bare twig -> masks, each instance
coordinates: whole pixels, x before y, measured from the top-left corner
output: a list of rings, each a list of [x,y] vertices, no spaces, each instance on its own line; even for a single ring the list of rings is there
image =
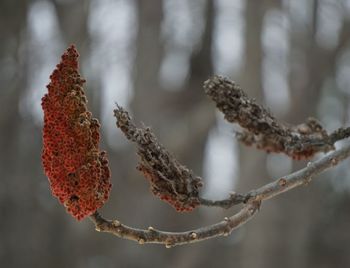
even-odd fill
[[[135,241],[141,244],[152,243],[163,244],[168,248],[179,245],[193,243],[220,236],[228,236],[232,231],[248,221],[258,210],[260,206],[260,203],[255,201],[246,205],[236,214],[230,217],[225,218],[218,223],[205,227],[189,231],[181,232],[167,232],[158,230],[149,226],[147,230],[133,228],[122,224],[118,221],[112,221],[104,219],[98,212],[89,217],[95,223],[96,231],[107,232],[122,238]]]
[[[241,194],[233,192],[231,192],[229,198],[220,200],[211,200],[199,197],[200,203],[201,205],[211,207],[220,207],[226,209],[232,208],[231,207],[242,203],[246,203],[250,196],[249,194]]]
[[[216,75],[204,82],[204,88],[207,95],[215,102],[218,109],[224,113],[226,120],[232,123],[237,123],[245,130],[237,136],[240,140],[247,145],[253,145],[268,152],[282,152],[296,159],[304,159],[309,158],[319,152],[328,152],[334,149],[334,142],[350,137],[350,128],[341,128],[329,135],[317,120],[312,118],[308,119],[306,123],[295,126],[288,126],[279,122],[263,107],[257,104],[254,100],[249,98],[237,84],[227,78]]]
[[[163,244],[167,247],[192,243],[216,237],[229,235],[233,230],[244,224],[253,217],[258,210],[262,201],[266,200],[301,185],[306,185],[310,183],[314,176],[332,167],[337,165],[342,161],[350,156],[350,143],[343,148],[330,153],[322,158],[313,162],[309,162],[305,168],[265,185],[258,189],[248,193],[246,203],[238,213],[230,217],[228,217],[216,224],[201,228],[184,232],[164,232],[150,227],[146,230],[132,228],[122,224],[116,220],[113,221],[104,219],[98,212],[89,217],[94,222],[97,231],[110,233],[122,238],[136,241],[141,244],[150,243],[154,243]]]

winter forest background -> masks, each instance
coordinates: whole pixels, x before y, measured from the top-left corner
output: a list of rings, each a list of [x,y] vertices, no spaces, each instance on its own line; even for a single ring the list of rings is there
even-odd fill
[[[115,125],[113,110],[116,102],[130,110],[136,121],[151,126],[161,142],[183,163],[204,179],[204,194],[211,198],[226,198],[229,191],[246,192],[303,166],[306,162],[295,162],[284,156],[266,153],[242,146],[235,141],[232,126],[226,123],[203,92],[202,84],[211,74],[223,74],[238,82],[250,96],[266,106],[281,120],[295,124],[300,123],[310,116],[317,117],[329,131],[350,123],[350,0],[267,0],[263,1],[225,0],[155,0],[151,1],[121,0],[0,0],[0,7],[0,218],[0,267],[7,267],[250,267],[350,267],[350,183],[349,160],[321,177],[309,186],[300,188],[265,203],[262,210],[253,220],[228,237],[171,249],[156,245],[141,245],[106,234],[96,233],[90,220],[78,222],[67,214],[64,209],[51,195],[41,165],[41,142],[42,114],[40,102],[50,75],[64,50],[72,43],[76,44],[81,56],[81,73],[87,80],[86,90],[90,109],[102,124],[103,148],[108,151],[112,175],[113,190],[110,199],[101,211],[108,218],[116,218],[129,225],[137,227],[153,226],[159,229],[181,231],[210,224],[232,213],[218,209],[200,208],[189,214],[181,214],[151,195],[148,183],[135,168],[137,162],[134,145],[127,142]]]

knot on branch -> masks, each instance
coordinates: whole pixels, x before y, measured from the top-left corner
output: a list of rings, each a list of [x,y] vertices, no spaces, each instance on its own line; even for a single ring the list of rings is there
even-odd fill
[[[273,115],[267,110],[248,97],[242,89],[234,82],[222,76],[216,75],[204,82],[205,93],[216,103],[216,107],[224,114],[226,120],[232,123],[238,123],[244,130],[236,136],[240,141],[247,145],[254,145],[258,148],[270,152],[283,153],[295,159],[307,159],[319,152],[327,152],[334,149],[334,143],[339,140],[346,138],[350,136],[350,129],[340,129],[331,134],[329,134],[316,119],[311,118],[305,123],[295,126],[288,126],[277,121]]]
[[[110,174],[106,153],[100,151],[98,146],[100,137],[99,131],[100,125],[97,119],[93,118],[86,106],[87,102],[82,86],[85,81],[78,72],[78,53],[73,45],[63,55],[61,61],[50,77],[51,81],[47,86],[48,92],[42,99],[42,107],[44,112],[43,145],[42,159],[45,173],[48,177],[53,195],[57,197],[71,215],[80,220],[93,213],[107,201],[111,189]]]
[[[202,185],[200,178],[194,175],[192,171],[179,163],[157,140],[150,128],[145,127],[141,128],[137,128],[131,119],[127,111],[118,106],[113,112],[117,120],[117,125],[128,139],[136,143],[138,148],[138,154],[141,159],[137,168],[141,171],[151,184],[151,190],[153,194],[172,205],[178,211],[190,211],[200,205],[199,194],[199,189]]]

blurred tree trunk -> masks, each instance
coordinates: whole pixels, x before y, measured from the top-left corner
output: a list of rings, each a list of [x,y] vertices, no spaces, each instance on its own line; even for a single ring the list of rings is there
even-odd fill
[[[332,195],[332,190],[331,181],[320,181],[309,190],[305,189],[293,193],[293,200],[282,200],[281,206],[288,202],[293,202],[294,206],[293,210],[289,210],[289,216],[295,221],[288,221],[290,230],[289,240],[293,246],[289,247],[290,253],[290,262],[296,267],[308,267],[312,266],[319,267],[341,267],[349,263],[349,257],[341,253],[343,248],[348,248],[348,240],[344,239],[338,238],[340,234],[335,231],[331,239],[326,242],[330,230],[341,230],[344,222],[350,223],[350,218],[348,212],[341,216],[342,220],[325,218],[325,214],[329,215],[337,211],[343,211],[344,205],[349,198],[346,194],[337,193],[337,196]],[[295,80],[296,75],[292,76],[299,71],[292,69],[291,90],[291,107],[299,107],[292,110],[288,118],[289,122],[295,122],[299,123],[308,117],[312,116],[317,118],[317,109],[321,99],[322,87],[331,79],[335,79],[337,67],[337,60],[349,44],[350,36],[349,22],[345,19],[342,24],[340,31],[338,44],[332,49],[326,49],[316,40],[317,24],[317,17],[319,13],[319,0],[313,1],[313,26],[302,39],[297,33],[297,29],[293,29],[291,36],[292,44],[292,48],[302,50],[306,57],[307,79],[305,84],[301,87]],[[306,162],[301,163],[295,163],[294,169],[302,167]],[[332,252],[328,256],[327,252]],[[321,177],[325,177],[324,173]],[[339,252],[339,255],[334,252]]]
[[[90,11],[90,0],[76,1],[65,1],[53,0],[57,16],[60,29],[65,46],[69,46],[70,44],[74,44],[77,46],[80,56],[79,60],[80,62],[80,69],[84,71],[84,67],[91,53],[91,38],[88,27],[88,23]],[[92,112],[95,117],[100,118],[101,108],[101,92],[98,86],[100,81],[91,81],[91,83],[86,83],[84,87],[89,101],[89,105]]]
[[[312,205],[305,189],[298,189],[298,190],[263,204],[262,211],[251,224],[248,224],[247,229],[240,248],[240,259],[241,267],[305,267],[305,255],[307,252],[307,226],[305,221],[310,218],[308,214]],[[269,8],[280,8],[280,3],[277,1],[265,5],[261,3],[259,7],[252,1],[247,1],[246,30],[246,65],[243,77],[243,88],[248,92],[249,96],[257,98],[260,104],[262,100],[261,81],[261,26],[264,15]],[[257,187],[268,182],[271,178],[266,171],[266,156],[264,152],[256,152],[256,148],[241,148],[241,167],[240,184],[239,189],[246,191]],[[318,87],[316,86],[314,91],[309,92],[305,94],[307,90],[302,90],[303,94],[303,101],[298,100],[296,103],[292,103],[290,107],[298,107],[297,112],[292,108],[291,115],[286,117],[289,122],[302,121],[306,119],[306,113],[314,112],[314,107],[310,106],[311,98],[316,99]],[[295,90],[291,89],[292,100],[293,99]]]
[[[209,0],[206,9],[206,20],[205,30],[202,37],[202,45],[196,53],[192,55],[190,63],[190,79],[183,89],[176,92],[169,92],[162,89],[159,84],[159,73],[160,63],[163,55],[163,51],[160,39],[160,31],[162,16],[161,1],[154,7],[140,1],[139,11],[139,27],[138,49],[136,61],[135,91],[135,95],[132,102],[132,110],[137,121],[142,121],[151,126],[159,135],[162,143],[177,155],[189,166],[199,173],[202,169],[202,153],[206,139],[207,133],[214,120],[213,112],[205,113],[208,117],[204,126],[199,127],[200,131],[196,131],[196,126],[201,123],[194,121],[204,114],[198,114],[198,110],[203,112],[203,108],[197,109],[203,106],[207,109],[208,103],[205,98],[202,87],[203,82],[212,74],[211,51],[211,45],[213,22],[213,2]],[[183,143],[180,148],[172,146],[176,135],[182,135],[173,128],[174,121],[183,121],[182,124],[189,128],[189,137],[186,136]],[[148,21],[147,26],[145,21]]]
[[[138,47],[135,68],[134,97],[132,101],[132,110],[136,121],[141,121],[153,128],[161,143],[183,163],[198,174],[202,171],[203,152],[208,132],[214,121],[214,117],[203,92],[202,84],[212,73],[211,51],[213,24],[213,0],[207,1],[205,16],[206,22],[201,40],[202,46],[192,56],[190,60],[190,80],[179,90],[175,92],[163,90],[159,83],[159,71],[163,55],[163,44],[161,40],[161,25],[163,17],[162,1],[158,0],[156,4],[151,5],[143,1],[139,1],[139,30],[137,43]],[[178,230],[202,224],[197,210],[190,214],[180,215],[166,204],[151,195],[148,190],[142,189],[138,196],[149,204],[134,222],[142,221],[146,214],[150,224],[155,224],[157,228],[166,228],[172,230]],[[179,257],[186,252],[186,248],[176,248],[172,251],[163,252],[175,267],[194,267],[190,265],[196,263],[196,259],[192,259],[194,254],[201,255],[199,251],[184,259]],[[139,256],[147,258],[145,251],[137,249]],[[136,181],[136,184],[142,185],[142,181]],[[165,263],[159,263],[161,267]],[[203,120],[204,116],[208,119]]]
[[[259,103],[263,102],[262,81],[262,53],[261,38],[263,19],[267,8],[264,2],[247,1],[245,17],[246,21],[245,44],[245,62],[240,81],[244,89],[250,97],[256,98]],[[268,258],[263,249],[270,246],[271,233],[266,232],[269,216],[268,207],[264,206],[262,215],[256,217],[254,222],[245,227],[243,238],[237,248],[238,266],[243,267],[264,267],[264,258]],[[245,192],[255,188],[260,185],[265,184],[268,180],[265,163],[267,158],[264,153],[255,149],[240,145],[240,172],[238,186],[239,191]],[[266,235],[270,236],[266,240]]]
[[[0,226],[0,263],[5,267],[16,267],[24,266],[26,261],[32,260],[28,256],[25,260],[18,258],[18,251],[23,253],[22,248],[13,240],[12,235],[17,231],[17,224],[12,221],[15,219],[20,221],[21,210],[24,206],[20,202],[19,194],[26,194],[21,183],[21,171],[18,169],[20,161],[18,152],[25,150],[18,141],[19,140],[23,122],[18,110],[21,97],[23,93],[22,89],[26,87],[26,73],[21,71],[28,69],[24,56],[25,32],[28,4],[26,0],[15,4],[10,0],[0,1],[0,9],[3,13],[0,17],[0,34],[1,38],[0,47],[0,77],[1,81],[0,104],[2,111],[0,114],[0,127],[1,131],[0,142],[1,151],[0,156],[1,175],[2,179],[0,183],[0,213],[1,217]]]
[[[310,267],[317,263],[320,256],[316,254],[310,254],[311,231],[319,225],[319,218],[310,216],[316,211],[323,212],[322,198],[325,194],[325,188],[320,184],[306,188],[302,188],[267,202],[263,205],[261,214],[257,216],[253,222],[248,224],[246,234],[240,247],[241,251],[239,256],[243,267]],[[321,89],[325,81],[334,71],[336,58],[344,46],[347,29],[342,29],[339,46],[332,51],[328,51],[319,47],[316,41],[316,21],[318,2],[314,1],[313,14],[311,32],[307,32],[304,37],[292,35],[300,32],[300,28],[294,31],[292,23],[291,47],[292,53],[296,49],[301,51],[302,55],[305,55],[307,81],[301,88],[297,75],[299,70],[291,70],[290,91],[291,111],[284,119],[288,122],[296,124],[303,122],[310,116],[315,116]],[[247,67],[244,72],[242,85],[251,97],[261,99],[260,62],[256,59],[261,57],[259,26],[262,24],[263,10],[258,14],[250,15],[258,11],[262,4],[258,6],[252,1],[247,1],[247,28],[246,47]],[[241,161],[240,189],[249,190],[265,183],[268,178],[265,166],[265,157],[259,153],[252,153],[251,148],[242,148]],[[294,165],[294,170],[298,169],[305,165],[305,161]],[[316,259],[310,259],[310,255]],[[256,32],[250,34],[251,30]],[[326,234],[326,230],[321,230]],[[256,37],[252,40],[251,36]]]

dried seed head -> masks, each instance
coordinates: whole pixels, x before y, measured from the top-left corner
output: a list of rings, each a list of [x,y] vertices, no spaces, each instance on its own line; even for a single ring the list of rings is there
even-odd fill
[[[334,149],[333,144],[328,143],[330,136],[316,119],[308,119],[306,123],[293,127],[280,123],[276,119],[269,111],[259,104],[253,99],[248,97],[238,84],[222,76],[216,75],[205,81],[203,86],[206,94],[215,102],[216,106],[224,115],[227,121],[233,123],[238,123],[244,130],[236,136],[240,141],[249,146],[253,145],[260,149],[264,150],[268,153],[272,152],[283,153],[295,159],[309,159],[318,152],[327,152]],[[350,136],[346,131],[340,131],[343,137]]]
[[[128,113],[123,108],[118,106],[114,113],[117,120],[117,125],[123,132],[128,139],[134,142],[138,145],[138,154],[140,158],[140,162],[137,169],[141,171],[151,184],[151,191],[156,196],[172,205],[178,211],[191,211],[196,207],[200,205],[199,196],[199,189],[202,185],[200,178],[195,176],[193,172],[182,165],[171,155],[167,151],[157,140],[155,136],[149,128],[145,127],[141,128],[137,128],[132,121]]]
[[[87,101],[82,87],[85,81],[78,72],[78,54],[73,44],[63,55],[60,63],[50,76],[51,82],[47,87],[49,92],[42,98],[42,106],[44,113],[43,142],[42,160],[45,173],[49,180],[52,193],[65,206],[67,211],[74,217],[79,220],[92,214],[107,201],[111,189],[110,174],[106,153],[100,151],[98,146],[100,137],[99,130],[100,126],[97,119],[93,119],[86,106]]]

